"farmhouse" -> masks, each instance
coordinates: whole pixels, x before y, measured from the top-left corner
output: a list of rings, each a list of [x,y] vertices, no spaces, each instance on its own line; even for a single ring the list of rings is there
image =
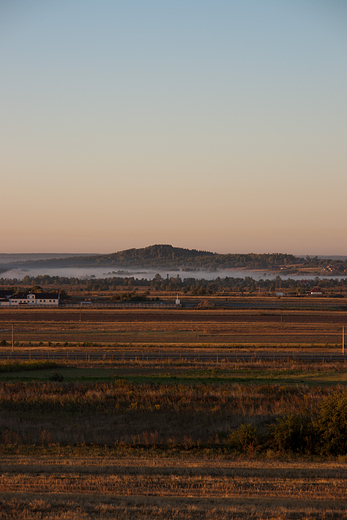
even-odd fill
[[[314,296],[321,296],[323,294],[321,289],[319,287],[315,287],[311,290],[310,294]]]
[[[0,301],[1,306],[5,305],[16,306],[21,306],[28,305],[32,306],[36,305],[47,306],[59,306],[60,297],[59,292],[57,293],[40,293],[18,294],[12,295],[8,298]]]

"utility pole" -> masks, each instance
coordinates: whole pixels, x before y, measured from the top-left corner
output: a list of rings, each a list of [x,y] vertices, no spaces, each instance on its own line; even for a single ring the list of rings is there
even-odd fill
[[[12,326],[12,355],[14,352],[14,332],[13,323]]]
[[[343,325],[342,334],[342,355],[346,354],[345,353],[345,329]]]

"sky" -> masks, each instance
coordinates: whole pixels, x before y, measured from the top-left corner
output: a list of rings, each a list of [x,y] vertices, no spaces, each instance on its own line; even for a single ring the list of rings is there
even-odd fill
[[[0,0],[0,197],[2,212],[0,223],[0,253],[109,253],[130,248],[161,244],[226,253],[267,253],[276,252],[316,255],[347,255],[347,1],[335,0]]]

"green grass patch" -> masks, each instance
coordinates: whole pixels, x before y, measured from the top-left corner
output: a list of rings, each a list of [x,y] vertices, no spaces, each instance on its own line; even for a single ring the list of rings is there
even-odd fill
[[[310,386],[327,386],[339,384],[342,385],[347,385],[347,372],[325,371],[280,370],[238,370],[226,371],[220,370],[188,371],[175,374],[169,373],[155,373],[148,375],[124,374],[124,372],[118,377],[134,384],[144,383],[167,384],[185,384],[189,385],[200,384],[230,384],[234,383],[267,385],[268,384],[293,385],[302,384]]]
[[[52,380],[52,374],[60,373],[64,381],[73,382],[109,382],[115,379],[121,379],[133,384],[152,384],[175,385],[182,384],[186,385],[207,384],[221,385],[234,383],[264,385],[272,384],[283,385],[301,385],[316,386],[347,385],[347,371],[324,370],[320,371],[296,369],[281,370],[261,369],[244,369],[220,370],[216,369],[206,370],[193,370],[166,372],[162,369],[148,369],[144,375],[137,367],[122,368],[110,367],[80,367],[70,366],[53,362],[30,361],[30,362],[9,362],[0,364],[0,380],[5,381],[15,380],[24,381],[43,381]]]
[[[0,362],[0,373],[15,373],[27,371],[35,371],[60,368],[61,366],[60,364],[55,362],[49,361],[25,361],[21,362],[15,361]]]
[[[77,381],[78,382],[104,382],[102,381],[109,382],[113,380],[115,375],[115,369],[93,368],[82,368],[68,367],[61,365],[51,363],[52,366],[48,367],[49,368],[43,367],[38,369],[32,368],[29,376],[25,370],[19,370],[4,374],[1,375],[0,380],[5,381],[15,380],[20,381],[44,381],[51,380],[52,375],[57,372],[63,376],[63,380],[69,382]]]

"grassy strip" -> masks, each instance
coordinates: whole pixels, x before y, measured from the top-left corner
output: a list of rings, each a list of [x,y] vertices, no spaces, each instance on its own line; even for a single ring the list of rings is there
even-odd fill
[[[0,443],[0,455],[2,459],[1,470],[5,470],[4,464],[5,460],[13,468],[12,472],[16,472],[14,466],[16,459],[20,460],[27,458],[34,461],[37,470],[37,465],[42,466],[41,473],[46,465],[57,459],[60,466],[66,458],[66,465],[70,465],[73,460],[76,465],[81,458],[84,466],[88,462],[94,460],[99,464],[117,467],[120,461],[129,459],[134,463],[137,459],[136,467],[140,468],[142,459],[153,465],[157,461],[161,464],[168,464],[173,460],[178,461],[182,464],[189,465],[191,461],[200,462],[207,465],[224,463],[233,465],[245,464],[257,467],[263,463],[271,468],[279,464],[298,464],[302,467],[301,463],[315,466],[315,473],[318,473],[317,466],[332,464],[335,472],[340,472],[339,467],[346,474],[347,455],[319,454],[302,454],[291,451],[282,451],[270,449],[263,451],[238,451],[223,444],[197,445],[188,443],[172,445],[166,444],[161,445],[116,443],[112,445],[96,444],[73,444],[69,445],[53,444],[8,444]],[[117,466],[112,466],[117,462]]]
[[[49,361],[25,361],[21,362],[15,361],[0,362],[0,373],[10,373],[17,372],[38,370],[53,369],[60,368],[61,364],[55,362]]]
[[[194,371],[188,371],[175,374],[154,374],[146,375],[128,374],[122,373],[119,377],[124,380],[134,384],[155,384],[178,385],[184,384],[189,385],[201,384],[208,385],[212,384],[217,385],[231,384],[235,383],[244,384],[271,385],[271,384],[284,385],[293,385],[297,384],[311,386],[330,386],[334,384],[347,385],[347,380],[345,372],[328,371],[280,370],[282,371],[256,370],[231,370],[227,371],[219,370],[201,371],[198,370]]]
[[[66,363],[60,364],[53,362],[38,362],[19,363],[11,362],[5,364],[5,370],[0,370],[3,374],[2,381],[8,381],[12,380],[23,381],[43,381],[52,380],[52,374],[51,370],[59,367],[59,372],[65,382],[110,382],[115,378],[134,384],[179,385],[195,385],[199,384],[210,385],[220,385],[237,383],[242,384],[271,385],[271,384],[284,385],[330,386],[336,384],[346,386],[347,382],[346,372],[344,366],[334,369],[330,367],[310,368],[301,367],[278,370],[252,367],[240,369],[232,366],[227,369],[212,369],[206,370],[193,369],[189,366],[171,367],[166,364],[161,367],[146,365],[145,363],[124,365],[120,363],[108,364],[99,367],[94,365],[82,367]],[[30,369],[30,375],[26,374]]]

